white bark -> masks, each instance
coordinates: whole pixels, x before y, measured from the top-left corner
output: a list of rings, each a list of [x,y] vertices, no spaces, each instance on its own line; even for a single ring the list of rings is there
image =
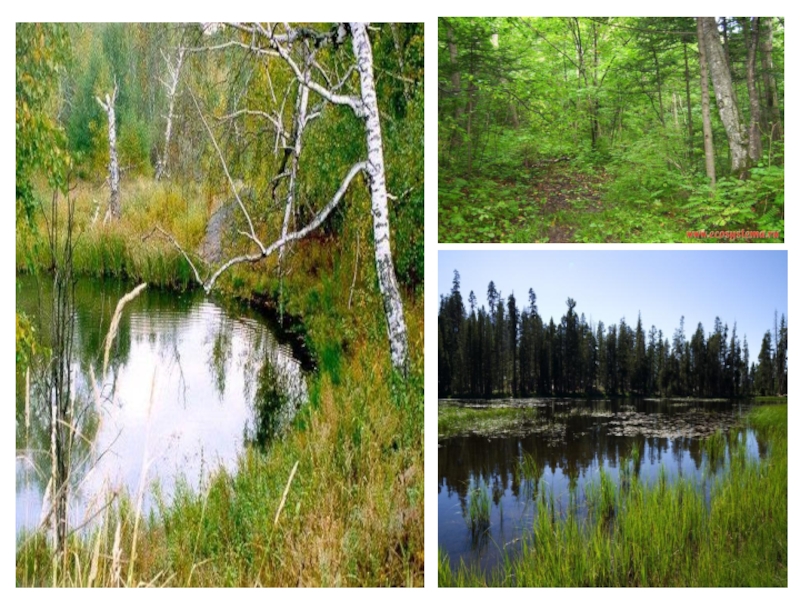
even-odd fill
[[[169,147],[172,129],[175,102],[178,85],[185,54],[185,48],[179,48],[176,57],[174,66],[171,61],[165,56],[164,57],[167,64],[167,69],[170,77],[169,81],[163,82],[167,89],[168,99],[168,107],[167,122],[165,130],[165,138],[163,150],[157,166],[155,178],[158,182],[166,173],[169,151]]]
[[[116,143],[116,128],[115,105],[118,89],[116,82],[112,95],[106,94],[104,103],[98,96],[96,100],[107,114],[108,122],[109,156],[109,177],[110,195],[108,207],[104,221],[111,219],[118,220],[121,215],[120,190],[120,174]]]
[[[365,23],[350,23],[353,40],[353,51],[356,57],[361,84],[361,100],[366,116],[366,137],[368,153],[367,167],[372,201],[373,227],[376,266],[380,290],[382,294],[393,366],[405,375],[408,370],[408,336],[404,317],[402,301],[395,273],[391,252],[387,197],[381,129],[372,66],[372,51]]]

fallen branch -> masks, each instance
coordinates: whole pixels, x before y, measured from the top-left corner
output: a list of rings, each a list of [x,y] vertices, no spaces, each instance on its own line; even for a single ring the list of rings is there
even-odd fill
[[[110,325],[109,331],[106,337],[103,368],[102,372],[105,376],[109,359],[110,349],[117,332],[123,308],[126,304],[134,299],[147,287],[147,283],[142,283],[120,299],[118,303]]]
[[[282,496],[281,501],[277,510],[274,522],[274,525],[277,525],[279,517],[281,513],[283,508],[292,482],[297,470],[300,461],[296,461],[291,472]]]

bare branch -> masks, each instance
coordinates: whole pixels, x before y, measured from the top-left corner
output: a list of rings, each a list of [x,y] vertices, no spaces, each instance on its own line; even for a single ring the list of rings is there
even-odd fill
[[[184,47],[185,52],[196,53],[211,52],[236,47],[253,52],[260,55],[278,57],[278,53],[272,50],[249,44],[236,40],[231,40],[223,43],[209,46],[191,47]]]
[[[230,259],[215,271],[203,286],[206,293],[210,292],[219,276],[234,265],[246,262],[255,263],[267,257],[288,243],[303,238],[322,224],[331,212],[338,204],[348,188],[350,183],[357,173],[367,168],[366,162],[360,162],[353,165],[337,191],[329,202],[315,217],[311,222],[301,229],[280,238],[264,249],[261,254],[251,254],[241,255]]]
[[[262,252],[264,251],[264,246],[257,238],[251,218],[240,197],[237,189],[228,169],[226,162],[219,146],[207,122],[192,90],[188,88],[194,104],[217,152],[232,191],[236,199],[238,204],[246,219],[248,224],[252,240],[256,242]]]
[[[254,116],[261,117],[269,121],[275,128],[278,135],[284,139],[289,139],[287,134],[285,132],[282,123],[272,116],[264,111],[249,109],[241,109],[220,117],[214,117],[220,121],[229,121],[244,116]]]

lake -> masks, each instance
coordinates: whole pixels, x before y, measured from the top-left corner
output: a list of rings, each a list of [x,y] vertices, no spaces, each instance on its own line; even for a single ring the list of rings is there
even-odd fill
[[[514,554],[531,528],[537,513],[537,498],[540,491],[553,498],[562,518],[568,513],[571,495],[579,516],[586,518],[585,486],[598,484],[601,469],[618,483],[623,462],[632,459],[632,467],[642,481],[655,483],[662,475],[668,481],[684,476],[705,489],[707,499],[714,478],[724,469],[724,453],[710,459],[703,447],[703,440],[717,431],[728,431],[750,406],[727,400],[652,399],[590,400],[537,398],[508,401],[439,400],[440,428],[438,454],[438,549],[446,552],[454,569],[462,562],[488,570],[497,565],[506,553]],[[489,524],[474,532],[469,523],[470,497],[487,492],[489,499]],[[764,457],[767,444],[747,428],[740,436],[750,456]],[[457,415],[443,427],[442,414]]]
[[[72,397],[76,434],[70,458],[69,522],[77,527],[95,514],[111,494],[124,493],[135,499],[140,488],[145,490],[144,511],[158,507],[151,490],[157,484],[159,498],[168,503],[178,484],[198,489],[220,465],[233,470],[246,444],[266,445],[286,425],[307,397],[305,375],[309,365],[300,340],[286,335],[267,317],[240,303],[222,303],[195,290],[181,293],[148,288],[126,306],[111,351],[107,373],[102,374],[105,339],[117,302],[135,284],[111,280],[81,280],[76,283]],[[46,492],[50,472],[49,439],[49,406],[35,372],[30,381],[30,401],[26,403],[24,378],[18,378],[16,416],[16,531],[31,530],[39,525],[47,511]],[[17,276],[17,309],[27,313],[41,332],[47,333],[53,281],[47,277]]]

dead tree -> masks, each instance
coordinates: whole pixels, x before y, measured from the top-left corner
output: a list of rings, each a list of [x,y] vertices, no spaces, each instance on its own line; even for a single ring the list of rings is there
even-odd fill
[[[105,95],[105,102],[98,97],[95,98],[107,115],[108,121],[109,157],[109,177],[110,195],[107,212],[104,218],[104,223],[111,219],[119,220],[121,214],[120,189],[120,173],[117,150],[116,137],[116,128],[115,105],[118,91],[118,87],[115,81],[113,93]]]
[[[168,106],[168,112],[166,116],[166,121],[164,146],[156,168],[155,178],[157,182],[165,175],[167,168],[170,140],[173,126],[174,108],[180,76],[184,60],[185,52],[185,48],[178,48],[174,62],[162,52],[167,68],[169,79],[160,81],[167,88]]]

